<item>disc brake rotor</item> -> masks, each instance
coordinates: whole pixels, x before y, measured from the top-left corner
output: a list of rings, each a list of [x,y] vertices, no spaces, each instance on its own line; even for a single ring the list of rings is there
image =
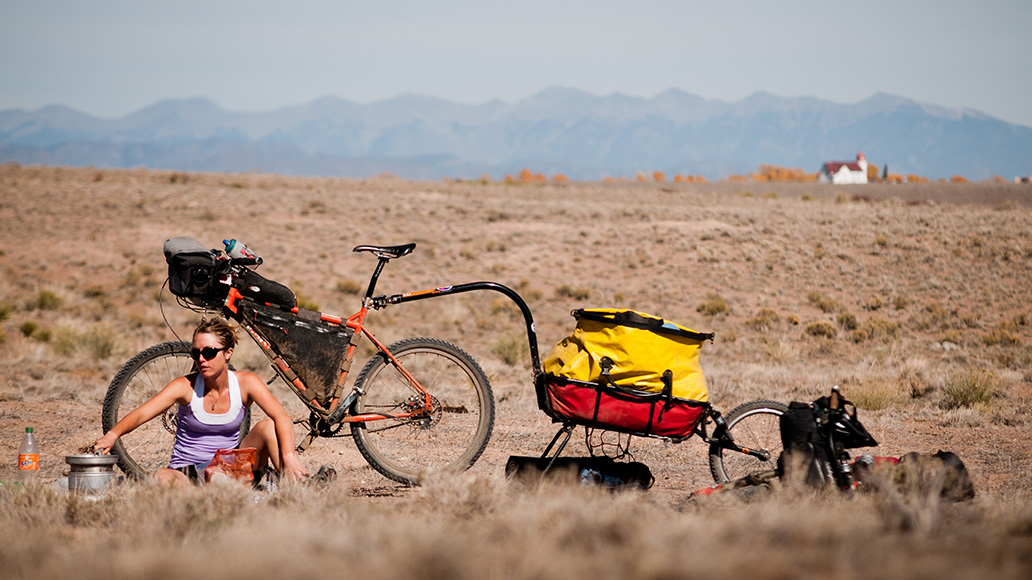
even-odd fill
[[[443,415],[443,409],[439,400],[430,394],[430,400],[432,408],[429,414],[415,417],[408,423],[414,428],[425,430],[431,429],[439,423]],[[421,394],[410,397],[402,406],[404,413],[417,413],[425,409],[425,395]]]

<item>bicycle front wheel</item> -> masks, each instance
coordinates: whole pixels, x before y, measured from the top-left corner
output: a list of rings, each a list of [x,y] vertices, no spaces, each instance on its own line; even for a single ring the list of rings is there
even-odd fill
[[[162,343],[145,349],[128,361],[116,375],[108,388],[102,411],[102,426],[105,433],[115,426],[123,417],[150,399],[171,381],[196,371],[190,352],[192,346],[191,342],[180,341]],[[130,477],[141,479],[168,465],[175,437],[177,406],[173,405],[157,417],[119,438],[111,450],[118,456],[118,466]],[[250,415],[248,410],[241,426],[241,438],[249,431]]]
[[[778,458],[783,448],[780,433],[780,418],[788,409],[786,405],[775,401],[765,400],[758,400],[743,404],[735,408],[725,417],[728,433],[736,444],[745,448],[767,451],[770,457],[766,462],[747,454],[722,448],[717,444],[712,444],[709,452],[710,466],[715,482],[719,484],[736,480],[753,473],[776,469]]]
[[[148,348],[130,359],[116,375],[109,386],[103,406],[102,425],[105,433],[115,426],[119,420],[155,395],[173,379],[189,374],[194,368],[194,362],[190,356],[191,342],[165,342]],[[154,419],[119,438],[111,451],[118,456],[118,466],[128,475],[138,479],[148,476],[157,469],[168,465],[175,436],[176,411],[174,406]]]
[[[356,381],[356,387],[362,393],[352,409],[355,415],[381,415],[385,418],[352,423],[351,428],[357,447],[372,467],[385,476],[403,484],[414,485],[432,474],[467,470],[476,461],[485,449],[493,428],[494,403],[489,381],[477,362],[461,349],[445,341],[429,338],[409,338],[389,346],[388,350],[408,373],[426,390],[426,396],[414,388],[403,374],[383,353],[379,353],[366,364]],[[433,410],[430,414],[412,414],[425,407],[427,394],[430,398]]]

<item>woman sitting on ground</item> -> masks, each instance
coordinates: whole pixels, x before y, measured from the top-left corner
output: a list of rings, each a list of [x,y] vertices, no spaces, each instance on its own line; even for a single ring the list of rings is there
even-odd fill
[[[180,483],[197,482],[219,449],[243,448],[256,447],[256,473],[262,473],[269,462],[280,474],[286,474],[294,481],[309,474],[297,455],[292,422],[288,414],[259,377],[251,372],[236,372],[228,368],[236,341],[235,331],[226,321],[216,318],[202,320],[194,330],[191,354],[196,362],[197,372],[173,380],[151,399],[129,413],[95,443],[95,450],[107,454],[119,437],[160,415],[178,402],[176,436],[169,467],[155,471],[154,476],[158,481]],[[240,441],[241,426],[246,410],[254,402],[270,417],[254,425],[244,439]]]

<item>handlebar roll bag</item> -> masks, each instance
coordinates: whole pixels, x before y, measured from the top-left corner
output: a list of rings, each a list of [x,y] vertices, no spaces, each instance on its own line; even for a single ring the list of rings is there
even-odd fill
[[[163,248],[166,261],[169,267],[169,290],[176,296],[189,299],[203,299],[211,297],[216,283],[215,270],[215,255],[211,250],[206,248],[193,237],[174,237],[165,241]]]

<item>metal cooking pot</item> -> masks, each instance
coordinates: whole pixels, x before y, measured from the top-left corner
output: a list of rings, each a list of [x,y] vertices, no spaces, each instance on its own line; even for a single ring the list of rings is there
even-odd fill
[[[93,492],[102,490],[115,480],[114,466],[117,462],[117,455],[71,455],[64,458],[70,466],[68,477],[68,486],[70,491]]]

